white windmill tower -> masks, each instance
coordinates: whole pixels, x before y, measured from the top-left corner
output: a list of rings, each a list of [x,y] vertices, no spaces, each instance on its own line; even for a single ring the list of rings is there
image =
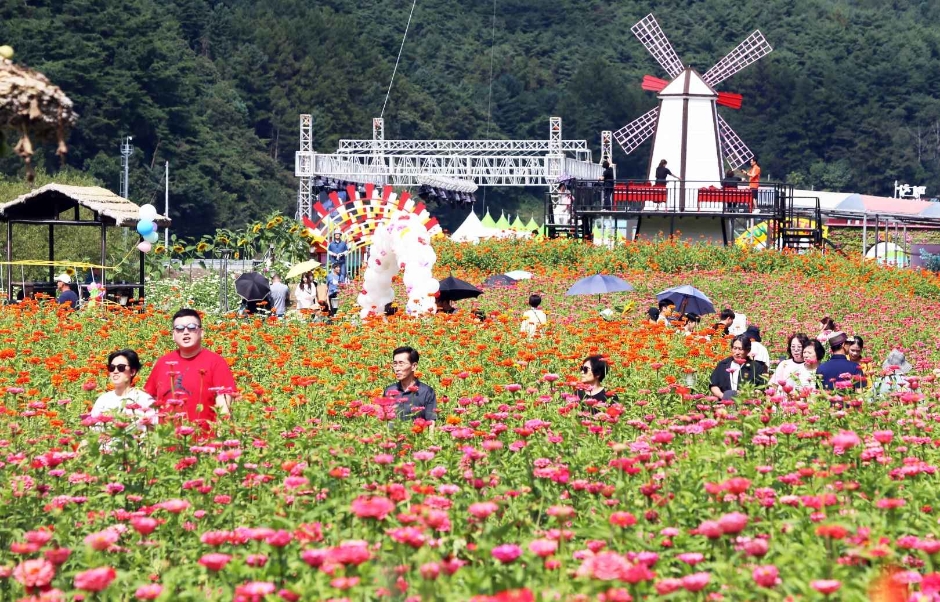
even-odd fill
[[[670,170],[684,182],[719,183],[723,172],[722,159],[734,170],[749,161],[754,155],[717,112],[716,104],[736,109],[741,107],[742,95],[715,91],[715,86],[772,51],[771,47],[759,30],[755,31],[703,75],[682,63],[654,17],[651,13],[630,29],[665,70],[671,82],[645,75],[642,86],[644,90],[658,92],[659,106],[615,132],[614,137],[628,155],[650,137],[654,137],[648,177],[654,180],[655,170],[661,159],[667,159]]]

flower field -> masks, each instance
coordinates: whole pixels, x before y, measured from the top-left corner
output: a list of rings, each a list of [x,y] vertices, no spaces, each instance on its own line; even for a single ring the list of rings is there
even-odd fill
[[[360,324],[352,318],[355,289],[344,292],[345,317],[332,324],[206,317],[206,345],[229,359],[242,396],[210,437],[167,420],[137,442],[119,419],[97,432],[84,417],[107,383],[104,367],[109,351],[131,346],[148,366],[172,347],[169,314],[81,313],[68,317],[34,304],[0,309],[0,600],[607,600],[940,600],[940,505],[938,491],[940,388],[933,370],[940,367],[939,301],[919,294],[938,286],[925,275],[911,275],[829,257],[710,255],[687,270],[668,266],[675,253],[698,253],[663,243],[634,251],[664,258],[656,264],[626,257],[610,267],[554,247],[531,280],[459,304],[460,312],[414,320],[399,315]],[[730,347],[721,337],[684,336],[644,320],[655,291],[688,282],[759,324],[772,357],[779,358],[792,331],[816,335],[819,317],[831,314],[845,331],[863,336],[876,366],[897,345],[915,366],[913,391],[870,401],[846,392],[789,398],[781,391],[749,392],[731,403],[708,397],[708,374]],[[392,381],[391,350],[404,343],[421,351],[420,377],[437,390],[440,417],[434,432],[384,420],[382,389]],[[478,260],[455,247],[441,249],[439,271],[477,281],[496,270],[527,267],[515,242]],[[613,369],[605,383],[620,401],[594,414],[573,396],[581,359],[596,352],[609,356]],[[608,298],[563,296],[572,281],[607,266],[637,287],[637,293]],[[541,292],[550,322],[542,337],[519,337],[519,320],[530,292]],[[628,305],[618,320],[603,321],[599,309]],[[478,308],[489,315],[482,323],[469,310]]]

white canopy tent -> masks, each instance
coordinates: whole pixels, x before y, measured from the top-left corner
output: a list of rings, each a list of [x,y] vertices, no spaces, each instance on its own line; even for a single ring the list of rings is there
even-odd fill
[[[495,229],[486,227],[472,210],[464,221],[452,234],[451,239],[457,242],[477,242],[482,239],[498,236],[501,232]]]

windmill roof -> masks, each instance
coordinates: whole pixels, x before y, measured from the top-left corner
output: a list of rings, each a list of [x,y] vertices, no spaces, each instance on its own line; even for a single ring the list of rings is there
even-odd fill
[[[687,95],[702,96],[716,96],[717,92],[705,82],[700,74],[691,68],[687,68],[660,92],[658,96],[683,96]]]

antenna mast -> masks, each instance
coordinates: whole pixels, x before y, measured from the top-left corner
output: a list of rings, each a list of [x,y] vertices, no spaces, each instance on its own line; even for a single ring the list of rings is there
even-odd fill
[[[129,157],[134,153],[134,148],[130,143],[133,138],[129,136],[122,141],[121,149],[122,169],[120,183],[120,195],[127,200],[129,197]]]

